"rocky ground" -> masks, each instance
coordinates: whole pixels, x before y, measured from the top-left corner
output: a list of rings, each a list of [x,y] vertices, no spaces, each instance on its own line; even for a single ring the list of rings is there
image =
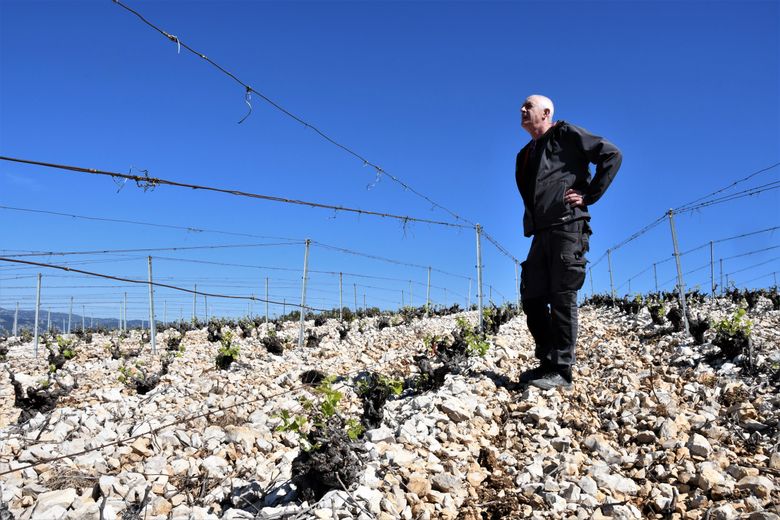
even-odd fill
[[[380,331],[377,317],[352,322],[343,340],[336,319],[311,328],[323,336],[318,346],[296,347],[297,324],[286,323],[276,336],[288,346],[281,355],[271,354],[261,341],[269,332],[264,324],[232,344],[241,346],[238,360],[222,371],[214,365],[219,343],[209,343],[205,329],[185,333],[182,351],[152,389],[140,395],[131,380],[142,368],[150,377],[161,371],[161,356],[153,356],[136,331],[118,345],[122,358],[112,360],[109,337],[101,335],[75,345],[76,356],[53,373],[44,353],[33,359],[30,344],[9,340],[0,382],[0,519],[242,519],[246,518],[391,519],[607,518],[780,519],[780,313],[765,299],[747,314],[753,323],[751,351],[727,360],[711,342],[715,333],[708,330],[701,346],[683,333],[666,333],[666,326],[652,325],[647,308],[632,316],[608,307],[583,306],[574,389],[565,391],[517,387],[519,373],[534,366],[532,342],[521,315],[502,325],[484,357],[472,356],[439,372],[441,387],[415,376],[426,361],[436,366],[440,356],[429,348],[456,330],[458,316],[475,322],[475,313],[402,321],[396,316]],[[387,399],[381,424],[362,433],[351,443],[335,433],[317,437],[314,412],[328,402],[354,426],[364,412],[360,383],[370,371],[408,382],[402,394]],[[718,321],[733,314],[737,305],[726,299],[694,304],[694,312]],[[336,467],[317,482],[295,476],[307,460],[310,468]],[[15,405],[10,373],[21,385],[41,392],[23,395],[26,411]],[[331,383],[319,384],[312,370],[339,377]],[[169,330],[157,336],[160,351],[176,332]],[[309,421],[296,429],[293,418],[308,416]],[[336,432],[344,421],[327,420]]]

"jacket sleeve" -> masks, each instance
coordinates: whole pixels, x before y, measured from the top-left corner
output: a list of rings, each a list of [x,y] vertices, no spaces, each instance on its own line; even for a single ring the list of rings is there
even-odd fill
[[[571,135],[579,146],[589,162],[596,165],[596,172],[583,199],[584,205],[592,205],[600,199],[612,182],[622,163],[622,155],[619,149],[612,143],[601,137],[593,135],[583,129],[569,124]]]

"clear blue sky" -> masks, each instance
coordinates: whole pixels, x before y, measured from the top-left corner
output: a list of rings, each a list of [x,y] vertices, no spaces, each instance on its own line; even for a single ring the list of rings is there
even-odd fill
[[[527,94],[542,93],[556,101],[556,116],[616,142],[625,155],[622,169],[604,198],[594,206],[591,261],[665,212],[780,161],[780,8],[779,2],[288,2],[127,1],[128,5],[237,75],[260,92],[448,208],[481,225],[517,257],[524,260],[530,241],[521,235],[522,205],[514,183],[514,155],[529,140],[519,123],[519,107]],[[53,2],[1,0],[0,5],[0,154],[123,172],[147,169],[151,176],[439,220],[452,219],[383,177],[371,190],[375,171],[253,96],[253,113],[239,125],[247,111],[242,88],[201,60],[183,50],[110,1]],[[120,192],[110,179],[2,162],[0,166],[0,205],[83,215],[313,240],[464,276],[433,272],[433,301],[464,304],[476,262],[474,232],[380,219],[165,187],[146,193],[128,183]],[[271,298],[299,300],[303,246],[279,246],[40,259],[54,263],[101,260],[82,268],[110,274],[146,277],[146,254],[154,256],[155,278],[217,292],[264,295],[264,277],[271,277]],[[1,209],[2,253],[259,243],[279,241],[91,221]],[[677,217],[682,251],[713,240],[778,225],[779,189]],[[119,296],[127,290],[133,319],[145,316],[146,288],[91,287],[111,284],[44,270],[44,305],[61,311],[70,295],[100,316],[117,316]],[[423,304],[427,271],[312,247],[310,269],[411,280],[415,305]],[[669,224],[665,222],[613,254],[614,284],[627,293],[626,279],[671,255]],[[779,248],[724,261],[726,273],[767,262],[731,276],[740,285],[769,286],[780,267]],[[403,289],[407,304],[410,283],[345,276],[345,304],[353,306],[353,283],[371,306],[398,307]],[[32,306],[36,270],[0,265],[0,307]],[[492,284],[494,301],[515,299],[514,264],[484,241],[486,296]],[[715,245],[716,260],[780,244],[780,230]],[[329,308],[338,305],[338,277],[316,272],[312,277],[311,305]],[[170,319],[191,314],[191,297],[158,293],[158,316],[165,299]],[[211,314],[234,314],[248,310],[246,304],[209,301]],[[298,272],[179,262],[157,257],[288,268]],[[606,259],[592,269],[595,291],[609,290]],[[725,193],[779,180],[778,166]],[[682,257],[685,272],[709,262],[709,248]],[[632,281],[631,292],[653,289],[652,269]],[[708,268],[687,276],[688,286],[708,285]],[[674,278],[673,262],[658,265],[659,284]]]

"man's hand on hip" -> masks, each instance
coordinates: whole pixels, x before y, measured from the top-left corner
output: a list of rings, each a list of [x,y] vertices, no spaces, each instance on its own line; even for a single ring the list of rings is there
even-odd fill
[[[584,207],[585,205],[583,201],[583,193],[577,190],[570,189],[565,192],[564,197],[564,201],[572,207]]]

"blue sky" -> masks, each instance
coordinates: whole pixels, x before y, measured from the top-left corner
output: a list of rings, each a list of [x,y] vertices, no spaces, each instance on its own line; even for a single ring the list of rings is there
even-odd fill
[[[514,155],[529,140],[519,123],[519,108],[526,95],[541,92],[556,101],[556,116],[613,140],[625,154],[622,169],[604,198],[593,206],[592,260],[666,212],[780,161],[780,4],[776,2],[283,2],[128,1],[127,5],[212,59],[273,100],[447,208],[481,225],[516,257],[524,260],[530,241],[521,235],[522,204],[514,184]],[[375,171],[253,96],[251,116],[237,124],[248,112],[242,87],[165,38],[110,1],[54,2],[1,0],[0,5],[0,151],[2,155],[123,172],[149,170],[150,176],[437,220],[453,220],[383,176],[374,186]],[[278,204],[166,187],[145,192],[127,183],[120,191],[111,179],[2,162],[0,166],[0,204],[4,206],[315,241],[433,269],[433,301],[466,304],[470,277],[475,301],[475,232]],[[146,255],[152,254],[156,279],[228,294],[263,294],[267,276],[272,299],[299,300],[303,245],[291,245],[65,257],[37,257],[45,262],[101,261],[82,265],[87,270],[138,278],[146,277]],[[271,243],[279,240],[191,232],[0,209],[3,255],[27,251],[71,251]],[[427,270],[314,247],[310,256],[311,279],[310,305],[329,308],[338,305],[338,271],[395,280],[344,276],[344,305],[353,305],[355,284],[369,304],[387,308],[408,302],[410,282],[414,305],[424,304]],[[676,217],[683,252],[713,240],[780,225],[778,189]],[[97,315],[116,316],[123,292],[128,292],[131,319],[144,316],[147,290],[44,270],[43,306],[62,310],[71,296]],[[715,257],[738,285],[769,286],[780,267],[780,248],[729,258],[780,244],[780,230],[716,244]],[[671,256],[671,238],[667,221],[612,254],[615,285],[626,294],[628,278]],[[483,240],[486,290],[498,302],[515,299],[514,263]],[[1,265],[0,307],[32,306],[36,269]],[[191,315],[191,298],[160,289],[157,298],[166,302],[169,319]],[[723,194],[779,180],[780,167],[774,167]],[[249,310],[246,303],[211,301],[210,313],[233,315]],[[686,273],[709,263],[709,247],[682,257]],[[606,258],[592,268],[596,292],[610,288]],[[654,289],[652,269],[631,280],[631,293]],[[659,284],[673,285],[674,265],[668,261],[657,266]],[[685,283],[709,287],[708,268],[689,274]]]

